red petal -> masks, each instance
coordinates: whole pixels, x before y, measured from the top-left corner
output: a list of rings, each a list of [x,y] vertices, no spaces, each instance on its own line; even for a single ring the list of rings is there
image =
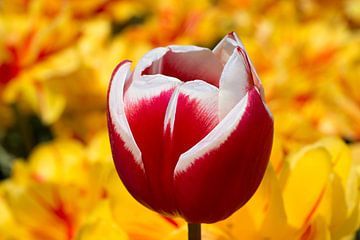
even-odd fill
[[[133,135],[142,154],[142,160],[147,177],[149,191],[151,192],[152,200],[147,206],[157,211],[169,214],[174,214],[176,209],[174,201],[172,188],[169,189],[170,180],[165,178],[168,172],[173,170],[167,168],[166,160],[164,157],[164,120],[167,107],[170,99],[175,88],[180,82],[177,80],[158,75],[152,76],[143,76],[142,79],[134,79],[132,84],[125,94],[125,108],[126,116],[130,126]]]
[[[141,154],[134,140],[124,113],[123,94],[124,86],[129,77],[131,63],[128,61],[124,61],[117,66],[117,67],[114,71],[108,91],[108,106],[107,111],[108,127],[111,146],[114,162],[118,173],[124,184],[128,190],[137,200],[146,204],[150,204],[151,200],[151,196],[148,187],[147,179],[141,159]]]
[[[217,124],[219,120],[217,114],[217,109],[218,89],[200,80],[185,83],[177,88],[171,99],[166,113],[165,122],[165,159],[163,163],[168,171],[164,172],[166,175],[163,180],[170,182],[167,191],[171,191],[173,194],[173,184],[174,170],[181,154],[188,150],[208,134]]]
[[[262,100],[257,90],[253,87],[246,96],[247,100],[242,102],[246,104],[240,119],[237,123],[233,130],[226,138],[221,140],[213,139],[216,143],[205,152],[198,148],[199,156],[194,150],[190,162],[182,159],[182,155],[175,169],[175,175],[174,184],[178,206],[180,213],[188,222],[199,223],[210,223],[221,220],[227,217],[247,202],[256,190],[262,178],[267,165],[272,145],[273,129],[273,121]],[[215,128],[222,127],[226,133],[228,129],[221,123]],[[236,106],[233,110],[237,111]]]

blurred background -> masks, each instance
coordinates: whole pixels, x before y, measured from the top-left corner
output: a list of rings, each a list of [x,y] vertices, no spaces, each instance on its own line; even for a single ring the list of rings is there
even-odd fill
[[[186,226],[182,220],[165,218],[142,207],[130,197],[116,176],[110,153],[106,125],[106,93],[112,70],[123,59],[133,60],[135,64],[151,48],[173,44],[189,44],[212,48],[229,32],[234,31],[240,36],[263,82],[267,101],[275,120],[275,136],[271,162],[259,190],[247,204],[230,218],[220,223],[204,226],[203,239],[317,239],[360,239],[356,234],[360,221],[360,30],[360,0],[229,0],[169,1],[85,0],[0,0],[0,239],[45,239],[186,239]]]

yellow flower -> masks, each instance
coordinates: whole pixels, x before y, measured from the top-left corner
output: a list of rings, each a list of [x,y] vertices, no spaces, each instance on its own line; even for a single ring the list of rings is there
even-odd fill
[[[142,206],[133,199],[119,180],[112,162],[109,142],[106,131],[98,133],[87,147],[75,140],[67,139],[60,139],[39,146],[32,152],[26,164],[21,160],[16,161],[11,179],[0,183],[0,211],[3,213],[0,218],[0,229],[4,229],[6,236],[29,236],[18,239],[46,239],[50,240],[97,239],[105,234],[106,238],[135,239],[163,239],[185,223],[180,219],[172,220],[164,217]]]
[[[32,240],[31,236],[27,233],[23,227],[18,225],[15,220],[7,203],[4,198],[4,192],[2,186],[0,189],[0,230],[1,234],[0,236],[0,240],[6,240],[11,239],[18,240],[27,239]]]
[[[349,149],[342,141],[335,138],[326,138],[312,145],[303,148],[285,159],[285,165],[277,176],[270,166],[260,187],[251,200],[241,209],[228,219],[218,224],[235,239],[299,239],[303,240],[318,239],[341,239],[348,236],[353,236],[359,225],[359,186],[358,177],[355,171]]]
[[[103,171],[97,166],[89,166],[85,157],[85,149],[81,144],[73,140],[59,140],[53,143],[49,143],[40,146],[31,154],[28,165],[20,160],[17,160],[13,169],[13,174],[12,178],[2,183],[3,193],[4,198],[15,221],[15,226],[19,226],[33,239],[73,239],[79,228],[90,211],[104,196],[104,191],[100,183],[96,181]],[[14,233],[18,232],[15,227]]]
[[[56,94],[52,95],[40,84],[40,80],[43,76],[35,74],[37,65],[45,62],[53,55],[67,47],[71,42],[77,38],[77,23],[72,23],[68,14],[64,13],[51,20],[38,16],[35,10],[27,15],[4,14],[0,16],[0,49],[2,49],[0,56],[0,75],[2,75],[2,85],[4,85],[1,98],[8,103],[13,103],[17,101],[25,101],[29,108],[37,112],[43,113],[45,121],[50,121],[58,116],[63,107],[64,103]],[[67,29],[66,33],[62,33],[62,29]],[[47,103],[53,107],[46,106]],[[51,112],[46,110],[51,109]]]
[[[126,240],[130,239],[125,231],[119,227],[119,226],[115,221],[113,217],[111,211],[110,213],[109,201],[104,201],[97,204],[96,208],[92,211],[90,215],[84,224],[79,230],[75,239],[80,240],[96,240],[105,238],[109,240]]]

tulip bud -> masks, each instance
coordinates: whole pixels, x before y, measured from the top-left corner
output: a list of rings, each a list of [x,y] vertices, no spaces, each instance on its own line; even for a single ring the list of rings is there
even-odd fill
[[[170,216],[180,216],[192,223],[212,223],[226,218],[246,203],[257,189],[263,177],[271,151],[273,135],[273,121],[272,116],[265,103],[261,83],[248,57],[243,45],[234,33],[230,33],[212,50],[194,46],[170,46],[153,49],[140,60],[132,73],[130,69],[131,61],[124,61],[118,65],[113,74],[108,93],[108,126],[113,158],[118,174],[126,187],[133,197],[146,206],[162,214]]]

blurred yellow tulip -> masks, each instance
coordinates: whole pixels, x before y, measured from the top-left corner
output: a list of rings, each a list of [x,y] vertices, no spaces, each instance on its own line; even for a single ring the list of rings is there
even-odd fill
[[[342,239],[353,234],[359,226],[359,188],[358,175],[356,174],[349,148],[341,140],[334,138],[326,138],[304,148],[286,158],[282,169],[277,176],[270,165],[262,183],[252,199],[241,209],[228,219],[217,224],[235,239],[299,239],[304,240],[317,239]]]

